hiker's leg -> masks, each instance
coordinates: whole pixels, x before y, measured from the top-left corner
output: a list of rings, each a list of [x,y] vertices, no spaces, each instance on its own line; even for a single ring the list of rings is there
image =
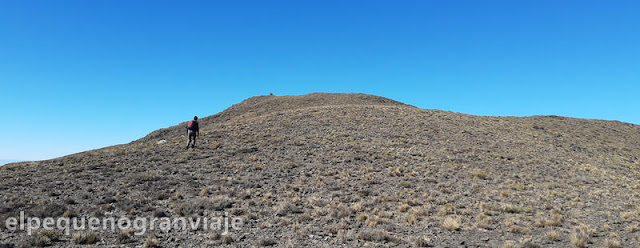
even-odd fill
[[[194,148],[196,143],[196,137],[198,136],[194,135],[193,137],[193,141],[192,148]]]
[[[190,135],[189,135],[188,139],[187,150],[191,144],[191,139],[192,139]]]

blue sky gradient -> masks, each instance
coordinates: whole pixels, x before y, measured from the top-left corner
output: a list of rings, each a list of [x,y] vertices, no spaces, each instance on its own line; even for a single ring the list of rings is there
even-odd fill
[[[640,1],[269,1],[0,1],[0,85],[2,100],[0,107],[0,159],[39,160],[135,140],[154,130],[176,124],[192,117],[214,114],[248,97],[272,93],[280,95],[320,92],[360,92],[384,96],[423,108],[438,109],[481,115],[554,115],[615,120],[640,124],[640,45]]]

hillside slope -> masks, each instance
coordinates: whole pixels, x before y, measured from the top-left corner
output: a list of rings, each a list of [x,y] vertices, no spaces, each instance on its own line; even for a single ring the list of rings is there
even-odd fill
[[[342,94],[326,93],[313,93],[308,95],[298,96],[277,96],[271,95],[251,97],[217,114],[200,119],[199,121],[202,126],[206,126],[211,123],[226,121],[235,118],[250,118],[260,116],[271,113],[281,112],[294,109],[301,109],[319,106],[334,106],[357,105],[387,105],[410,106],[387,98],[359,93],[346,93]],[[143,142],[155,139],[183,135],[186,122],[175,126],[155,131],[139,140]]]
[[[95,231],[98,246],[140,246],[153,235],[162,247],[238,246],[325,247],[393,246],[496,247],[511,243],[526,247],[601,247],[618,243],[623,247],[640,247],[640,126],[625,123],[551,116],[515,117],[489,117],[415,108],[386,98],[361,94],[322,94],[299,96],[263,96],[250,98],[220,113],[202,119],[199,146],[194,150],[185,150],[184,124],[156,131],[132,143],[85,152],[47,161],[12,164],[0,167],[0,216],[3,220],[24,211],[31,217],[90,216],[141,217],[220,216],[225,214],[243,219],[242,228],[225,235],[209,230],[150,231],[142,237],[127,232]],[[6,230],[1,223],[0,243],[30,246],[47,237],[47,232],[29,236],[24,232]],[[52,246],[71,246],[80,241],[69,235],[48,241]]]

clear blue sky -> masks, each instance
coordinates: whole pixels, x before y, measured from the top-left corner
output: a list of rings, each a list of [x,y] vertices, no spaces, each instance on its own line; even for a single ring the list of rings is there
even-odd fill
[[[279,95],[318,92],[362,92],[384,96],[420,107],[483,115],[508,115],[521,116],[547,114],[615,120],[640,124],[640,1],[408,1],[297,1],[35,1],[7,0],[0,3],[0,159],[38,160],[135,140],[154,130],[173,125],[197,115],[208,116],[251,96],[273,93]]]

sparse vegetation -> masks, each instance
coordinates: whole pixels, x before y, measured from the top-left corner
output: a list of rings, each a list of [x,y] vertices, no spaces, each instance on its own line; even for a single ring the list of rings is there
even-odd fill
[[[395,243],[399,242],[399,239],[395,238],[385,231],[383,230],[375,229],[373,230],[368,230],[361,232],[357,234],[357,238],[360,239],[367,241],[380,242],[395,242]]]
[[[163,247],[194,246],[361,247],[411,246],[526,247],[626,247],[639,243],[639,182],[640,127],[626,123],[547,116],[517,117],[485,117],[416,108],[378,97],[359,94],[342,95],[316,94],[305,96],[266,96],[253,98],[211,117],[201,118],[201,135],[197,149],[185,151],[184,126],[161,129],[135,142],[49,160],[0,166],[0,225],[5,225],[4,220],[23,211],[32,217],[221,217],[240,217],[243,221],[242,232],[231,231],[228,235],[199,229],[187,232],[170,232],[156,237]],[[29,236],[19,233],[3,236],[2,242],[19,245],[64,247],[86,244],[153,247],[150,238],[136,236],[130,231],[123,232],[75,233],[70,237],[42,232]]]
[[[143,245],[143,248],[154,248],[159,247],[159,242],[156,237],[148,237],[145,241]]]
[[[581,226],[577,228],[574,228],[574,230],[570,237],[570,240],[572,244],[579,248],[582,248],[587,246],[588,240],[591,235],[589,232],[588,228],[585,226]]]
[[[400,205],[398,208],[399,211],[402,212],[407,212],[410,208],[410,206],[409,205],[405,203],[405,204]]]
[[[46,237],[44,236],[37,235],[35,236],[30,238],[30,242],[24,245],[26,247],[32,246],[39,247],[43,247],[48,246],[52,244],[52,241]]]
[[[502,205],[502,210],[507,213],[519,213],[524,212],[524,208],[520,206],[515,206],[509,203],[506,203]]]
[[[554,211],[552,211],[552,212],[549,219],[545,222],[545,225],[550,226],[561,226],[562,224],[563,217],[558,212]]]
[[[514,248],[516,247],[516,243],[512,241],[507,241],[500,247],[503,248]]]
[[[460,227],[461,226],[460,219],[459,217],[455,217],[447,216],[444,220],[442,225],[443,225],[444,228],[449,231],[458,230]]]
[[[39,235],[51,241],[51,242],[55,242],[60,241],[60,239],[63,235],[60,231],[56,230],[44,230],[40,232]]]
[[[83,245],[88,244],[94,244],[99,241],[98,240],[98,236],[94,233],[89,231],[90,232],[81,232],[75,233],[72,235],[72,239],[75,244],[79,244]]]
[[[473,176],[478,178],[481,179],[488,179],[488,175],[485,172],[481,171],[477,171],[473,173]]]
[[[123,231],[119,234],[118,235],[116,239],[116,243],[121,244],[127,244],[133,241],[133,239],[132,238],[135,232],[135,230],[133,229],[128,229]]]
[[[550,241],[559,241],[560,239],[560,233],[556,231],[548,231],[546,234],[546,238]]]
[[[604,247],[609,248],[617,248],[621,247],[619,241],[611,239],[606,239],[604,243]]]
[[[526,248],[539,248],[540,246],[535,243],[531,238],[526,238],[522,239],[520,243],[521,243],[521,247]]]
[[[38,233],[30,237],[30,238],[27,242],[22,245],[24,247],[44,247],[52,245],[56,242],[60,241],[60,239],[63,235],[62,233],[56,230],[43,230]]]
[[[434,245],[430,238],[424,237],[420,237],[422,238],[417,238],[414,243],[414,246],[417,247],[430,247],[434,246]]]

